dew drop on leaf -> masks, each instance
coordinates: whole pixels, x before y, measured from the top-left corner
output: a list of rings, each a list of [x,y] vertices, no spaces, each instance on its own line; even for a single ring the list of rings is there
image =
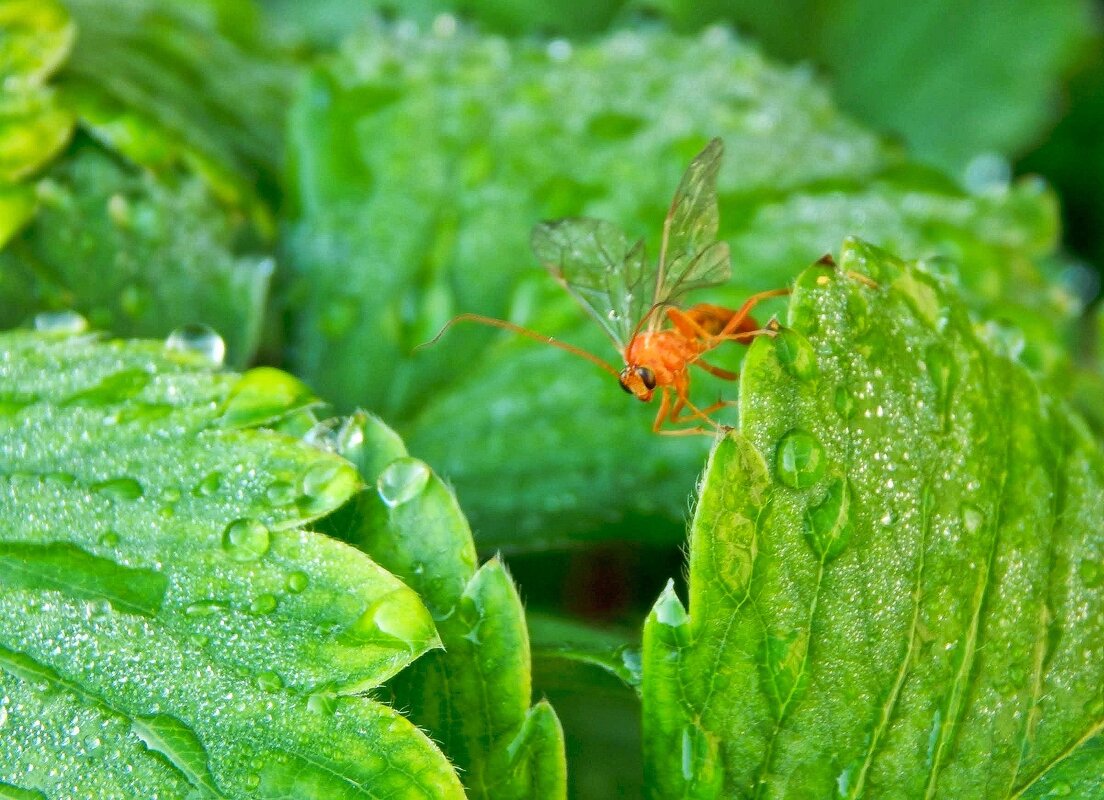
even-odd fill
[[[34,317],[34,326],[37,331],[45,333],[72,334],[82,333],[88,329],[88,322],[83,316],[73,310],[63,310],[65,311],[41,312]]]
[[[811,345],[805,336],[790,328],[782,328],[774,339],[775,350],[780,362],[789,373],[800,380],[812,380],[818,373],[815,354]]]
[[[266,496],[272,505],[277,506],[281,506],[291,504],[296,498],[296,491],[294,486],[290,483],[286,481],[275,481],[266,489]]]
[[[262,615],[270,613],[277,607],[277,599],[273,594],[266,593],[257,596],[251,603],[249,607],[250,614]]]
[[[300,495],[298,502],[302,512],[309,514],[327,511],[337,506],[354,491],[358,483],[357,471],[352,466],[339,460],[317,462],[301,476],[299,483]]]
[[[191,603],[184,610],[185,614],[189,616],[198,617],[209,616],[222,613],[228,609],[228,605],[220,601],[207,599]]]
[[[251,519],[240,519],[229,524],[225,530],[222,539],[222,547],[234,560],[243,562],[255,560],[264,555],[269,548],[271,539],[270,533],[267,527],[259,521]]]
[[[840,385],[836,389],[834,397],[834,405],[836,410],[844,419],[848,419],[853,416],[855,408],[855,399],[848,390],[844,386]]]
[[[784,435],[779,442],[776,454],[776,474],[782,483],[793,488],[807,488],[821,479],[825,473],[827,459],[822,445],[811,433],[798,429],[793,429]]]
[[[208,497],[213,495],[219,490],[221,483],[221,476],[219,472],[213,471],[205,476],[196,486],[192,493],[198,496]]]
[[[837,478],[830,484],[823,500],[817,505],[806,509],[804,521],[805,538],[819,558],[826,560],[836,557],[846,546],[853,530],[850,519],[850,491],[848,483],[843,479]]]
[[[127,477],[122,477],[99,482],[92,485],[92,490],[119,500],[135,500],[143,496],[143,488],[137,480]]]
[[[334,713],[336,706],[336,695],[332,692],[323,692],[312,693],[307,700],[307,710],[312,713],[324,716],[328,716]]]
[[[380,497],[389,507],[395,507],[410,501],[420,494],[429,480],[430,470],[424,463],[414,458],[404,457],[394,461],[383,470],[377,481],[377,490]]]
[[[1089,588],[1097,588],[1104,580],[1104,570],[1098,562],[1090,558],[1086,558],[1079,563],[1078,570],[1078,574],[1083,584]]]
[[[216,367],[222,366],[226,353],[226,346],[224,341],[218,333],[206,325],[195,323],[190,323],[177,328],[170,333],[165,342],[165,346],[168,351],[198,356],[211,366]]]
[[[309,577],[305,572],[297,570],[289,574],[287,578],[286,585],[287,590],[294,594],[300,593],[305,590],[309,582]]]
[[[280,676],[275,671],[267,670],[257,675],[257,684],[263,691],[272,692],[277,691],[282,688],[283,682]]]

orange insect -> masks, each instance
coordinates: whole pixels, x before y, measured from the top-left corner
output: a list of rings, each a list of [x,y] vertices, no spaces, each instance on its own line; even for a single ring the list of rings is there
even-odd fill
[[[659,391],[662,397],[652,428],[654,432],[671,435],[712,433],[722,427],[708,415],[727,404],[723,400],[700,409],[690,401],[690,366],[696,366],[724,380],[737,380],[737,374],[705,362],[703,356],[728,340],[748,344],[755,336],[775,333],[759,327],[749,312],[764,299],[790,294],[786,288],[756,293],[736,310],[704,303],[682,310],[676,303],[689,290],[726,283],[731,275],[728,243],[716,241],[718,215],[716,180],[723,149],[722,140],[715,138],[694,158],[682,178],[665,219],[659,261],[654,267],[646,262],[643,239],[631,245],[628,238],[615,224],[592,218],[568,218],[536,225],[532,237],[533,250],[551,274],[601,326],[623,358],[624,366],[620,371],[592,353],[512,323],[476,314],[462,314],[449,321],[429,344],[436,342],[455,322],[468,321],[499,327],[555,346],[587,359],[618,379],[621,388],[646,403]],[[679,425],[702,421],[710,427],[663,429],[664,423]]]

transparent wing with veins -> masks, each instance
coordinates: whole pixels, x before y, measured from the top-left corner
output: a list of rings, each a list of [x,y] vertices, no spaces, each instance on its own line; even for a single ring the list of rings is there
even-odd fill
[[[532,235],[532,247],[538,258],[556,279],[602,327],[616,347],[623,353],[651,304],[651,284],[656,272],[646,264],[643,240],[631,245],[625,234],[615,224],[592,218],[578,217],[537,224]]]
[[[693,160],[684,174],[674,196],[664,223],[662,243],[653,298],[656,307],[672,304],[684,293],[693,289],[725,283],[731,275],[729,244],[716,241],[719,218],[716,185],[724,144],[716,137]],[[654,314],[649,327],[656,328],[662,315]]]

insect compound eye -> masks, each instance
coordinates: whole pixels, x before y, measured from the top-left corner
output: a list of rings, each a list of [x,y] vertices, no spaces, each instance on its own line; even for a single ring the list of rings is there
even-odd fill
[[[647,389],[652,391],[656,386],[656,380],[653,372],[646,367],[638,367],[636,371],[638,375]]]

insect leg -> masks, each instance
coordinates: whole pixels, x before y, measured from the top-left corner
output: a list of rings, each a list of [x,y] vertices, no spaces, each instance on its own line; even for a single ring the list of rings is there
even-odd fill
[[[777,289],[760,292],[752,295],[744,302],[720,332],[714,338],[718,341],[730,340],[734,339],[734,332],[738,331],[740,325],[748,316],[753,308],[762,301],[775,297],[788,296],[792,291],[788,288]],[[744,336],[747,334],[741,333],[735,336]]]
[[[723,380],[735,381],[739,378],[739,374],[737,373],[722,369],[700,359],[695,359],[692,363]]]
[[[652,430],[656,433],[662,433],[661,428],[662,424],[668,417],[670,409],[670,396],[667,387],[663,386],[661,392],[661,400],[658,412],[653,422]]]

